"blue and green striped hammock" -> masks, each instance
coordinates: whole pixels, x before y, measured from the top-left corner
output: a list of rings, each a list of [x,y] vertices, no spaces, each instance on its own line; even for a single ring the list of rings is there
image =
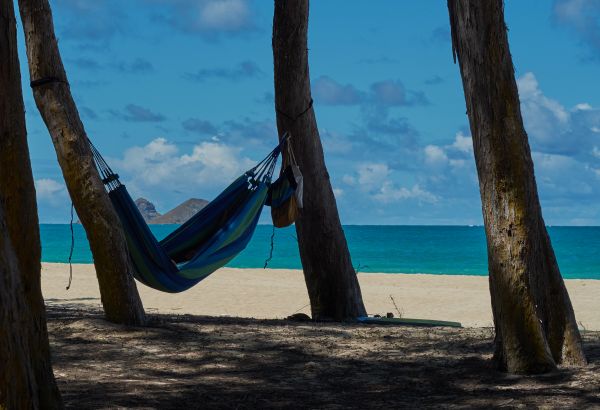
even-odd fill
[[[155,238],[125,187],[119,180],[118,174],[114,173],[95,147],[90,143],[94,159],[113,205],[122,224],[134,270],[134,277],[146,285],[161,291],[174,293],[181,292],[190,288],[230,261],[246,247],[252,237],[267,197],[276,162],[286,138],[284,136],[281,143],[264,159],[237,179],[205,207],[160,242]]]

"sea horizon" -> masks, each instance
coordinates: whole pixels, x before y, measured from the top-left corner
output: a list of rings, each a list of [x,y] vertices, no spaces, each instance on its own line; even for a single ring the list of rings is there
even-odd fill
[[[359,272],[398,274],[467,275],[484,276],[488,274],[486,245],[484,227],[480,225],[361,225],[349,224],[343,226],[355,269]],[[600,279],[600,226],[565,226],[547,225],[563,277],[567,279]],[[301,269],[294,227],[275,229],[273,253],[270,260],[272,225],[259,223],[254,236],[246,249],[226,266],[236,268],[263,268],[268,259],[268,268],[287,269]],[[71,241],[70,224],[40,223],[42,242],[42,262],[68,263]],[[74,224],[73,229],[75,242],[72,258],[72,263],[94,263],[82,225]],[[158,240],[163,238],[174,229],[177,225],[149,225]]]
[[[484,224],[412,224],[408,223],[404,224],[358,224],[351,223],[347,224],[343,224],[342,227],[354,226],[367,227],[390,226],[405,227],[403,226],[412,227],[480,227],[484,227]],[[550,224],[546,224],[546,228],[553,227],[585,228],[600,228],[600,225],[572,225]],[[45,225],[70,225],[70,222],[40,222],[40,226]],[[177,224],[149,224],[149,226],[171,226],[175,227],[180,225]],[[256,226],[264,226],[273,227],[273,225],[269,223],[259,222]],[[79,223],[74,221],[73,225],[82,225]],[[275,229],[281,229],[280,227]]]

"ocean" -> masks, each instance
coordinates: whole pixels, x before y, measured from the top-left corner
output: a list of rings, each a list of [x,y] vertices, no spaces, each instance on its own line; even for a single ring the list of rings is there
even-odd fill
[[[480,226],[363,226],[351,225],[344,228],[355,268],[360,272],[413,273],[467,275],[487,275],[487,260],[484,228]],[[548,227],[562,274],[564,278],[600,279],[600,227]],[[68,224],[41,224],[42,261],[67,263],[71,242],[70,228]],[[239,268],[262,268],[269,255],[272,226],[260,225],[246,250],[236,257],[228,266]],[[268,265],[271,268],[301,268],[294,227],[275,230],[273,256]],[[77,263],[92,263],[92,257],[82,225],[74,225],[75,243],[72,262]],[[165,237],[175,227],[167,225],[150,225],[158,239]]]

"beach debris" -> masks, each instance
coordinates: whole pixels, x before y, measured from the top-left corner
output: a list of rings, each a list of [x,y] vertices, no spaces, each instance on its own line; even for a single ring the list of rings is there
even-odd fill
[[[395,301],[395,300],[391,294],[389,296],[395,309],[398,314],[398,317],[401,318],[403,317],[403,311],[399,309]],[[393,316],[394,315],[390,316],[393,317]],[[388,315],[390,314],[389,312]],[[390,317],[389,315],[388,317]]]
[[[305,322],[313,320],[311,318],[311,317],[304,313],[296,313],[286,317],[286,320],[294,321],[299,322]]]

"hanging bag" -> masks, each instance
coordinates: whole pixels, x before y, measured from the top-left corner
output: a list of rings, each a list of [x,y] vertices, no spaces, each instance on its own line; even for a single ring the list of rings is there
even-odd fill
[[[270,206],[272,219],[274,226],[280,228],[288,226],[294,223],[300,215],[300,210],[303,206],[303,177],[297,164],[290,142],[291,136],[285,141],[286,147],[283,157],[282,169],[279,178],[270,186],[266,204]]]

